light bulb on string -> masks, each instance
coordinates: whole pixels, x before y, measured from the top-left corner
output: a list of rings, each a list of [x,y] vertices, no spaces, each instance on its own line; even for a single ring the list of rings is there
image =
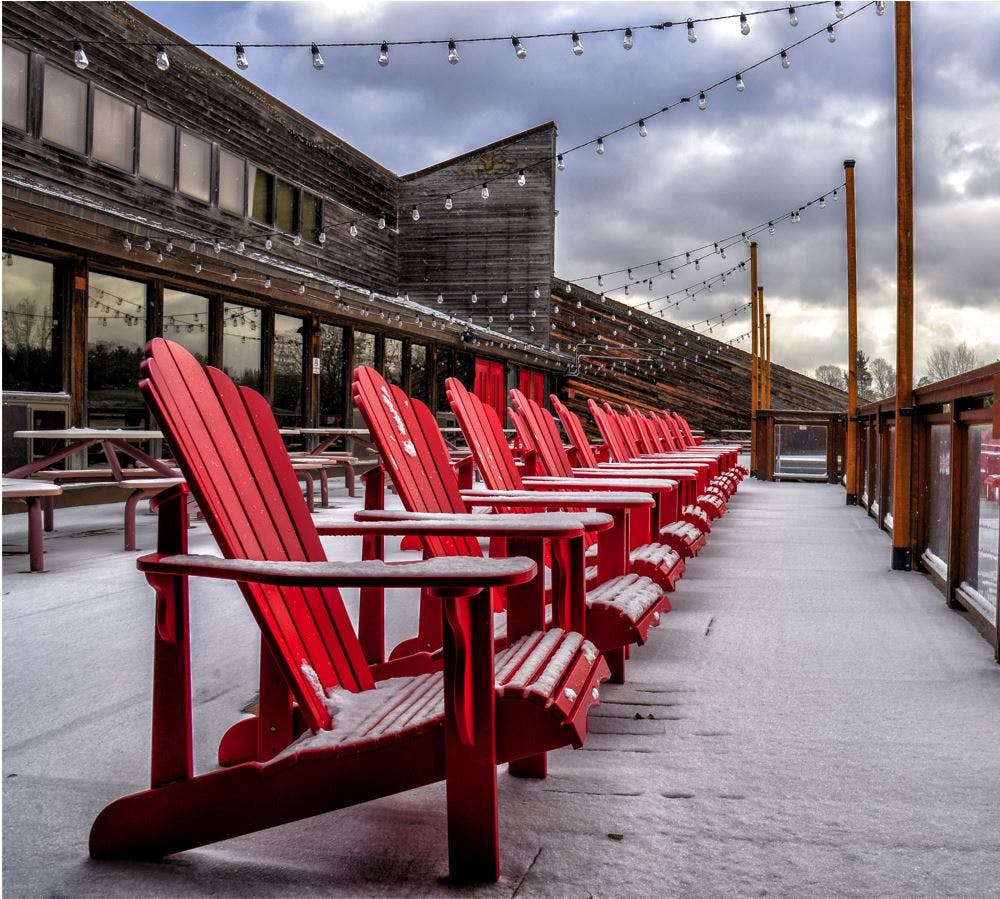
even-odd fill
[[[418,208],[416,204],[413,204],[411,208],[411,217],[414,222],[419,221],[420,217],[420,213]]]
[[[523,169],[518,171],[517,182],[518,186],[523,187],[526,185],[526,177],[525,173]]]
[[[595,150],[598,155],[603,155],[605,152],[605,148],[603,138],[598,138],[596,144]]]
[[[301,295],[305,293],[305,284],[304,282],[300,282],[297,289],[297,293]]]
[[[583,45],[577,32],[573,31],[571,36],[572,42],[572,51],[575,56],[580,57],[584,51]]]
[[[264,288],[266,289],[270,289],[272,284],[271,279],[270,277],[265,277],[263,284]]]
[[[832,23],[826,27],[827,33],[827,39],[829,43],[835,43],[837,39],[836,34]]]
[[[694,29],[694,24],[692,20],[688,18],[687,23],[687,38],[688,42],[692,44],[696,43],[698,39]]]
[[[317,241],[322,245],[326,243],[327,237],[325,230],[320,230],[317,236]]]
[[[786,50],[782,49],[780,53],[780,59],[782,68],[789,69],[791,64],[790,58]]]
[[[541,294],[540,293],[540,289],[536,286],[533,291],[533,296],[535,300],[540,299]]]
[[[707,99],[704,91],[699,93],[698,108],[704,112],[707,108]]]
[[[876,0],[875,5],[875,10],[877,16],[884,16],[886,7],[884,0]]]
[[[638,132],[641,137],[646,137],[648,134],[648,130],[645,122],[642,118],[638,122]]]
[[[838,199],[838,190],[834,189],[831,195],[831,200],[835,203]]]
[[[773,236],[775,233],[775,226],[773,222],[774,221],[769,221],[768,224],[768,230],[769,234]]]
[[[242,44],[238,42],[235,46],[235,54],[237,67],[242,70],[246,70],[249,66],[249,62],[244,48]]]
[[[740,15],[740,29],[742,34],[746,36],[750,34],[750,24],[747,17],[745,13],[741,12]]]
[[[388,42],[382,42],[380,49],[378,60],[378,65],[384,68],[388,66],[390,53]]]
[[[632,49],[634,45],[633,33],[631,28],[627,27],[625,30],[623,42],[623,49],[627,51]]]
[[[189,245],[189,251],[193,253],[197,251],[197,245],[195,241],[191,241]]]
[[[676,276],[675,272],[672,268],[670,271],[670,279],[672,280],[676,280]]]
[[[168,239],[168,240],[165,246],[165,251],[168,253],[172,253],[174,249],[173,241]]]
[[[451,194],[447,195],[445,200],[444,205],[445,210],[451,210],[453,207],[453,200]]]
[[[271,250],[273,247],[273,240],[269,235],[265,240],[264,245],[266,250]]]
[[[824,210],[827,206],[826,196],[822,196],[820,199],[819,204],[819,208]]]
[[[839,0],[835,0],[834,7],[835,5],[835,14],[837,19],[843,19],[845,15],[845,11],[843,7],[843,3]]]
[[[519,38],[512,36],[511,40],[517,59],[523,60],[527,57],[527,52]]]
[[[358,228],[356,222],[351,221],[349,228],[349,233],[351,237],[358,237]]]
[[[698,271],[700,270],[700,259],[695,258],[695,270]]]
[[[558,154],[557,157],[557,167],[556,165],[558,171],[565,171],[566,165],[562,154]]]
[[[599,287],[603,286],[603,277],[602,275],[598,275],[597,280],[597,286]]]
[[[292,239],[292,242],[295,247],[299,247],[301,244],[301,234],[295,234]]]
[[[478,302],[478,296],[476,292],[472,292],[470,299],[471,304],[477,304]]]
[[[234,269],[233,269],[230,274],[230,280],[233,282],[237,281],[238,277],[238,272]]]
[[[198,262],[194,263],[193,268],[196,273],[201,273],[203,268],[202,264],[199,260]]]
[[[313,68],[318,71],[324,70],[325,62],[316,43],[311,43],[311,55]]]
[[[735,77],[735,84],[737,92],[743,92],[745,89],[745,84],[741,73],[737,73]]]
[[[459,61],[459,53],[458,55],[456,44],[454,40],[449,40],[448,45],[448,53],[447,57],[448,61],[451,65],[457,65]]]
[[[441,305],[445,302],[444,301],[443,293],[439,291],[437,295],[437,302],[440,306]]]
[[[484,182],[482,186],[481,192],[481,196],[483,200],[489,199],[490,194],[488,184],[487,182]]]
[[[151,251],[151,242],[149,238],[145,238],[143,245],[143,249],[147,251]]]
[[[244,238],[239,238],[237,245],[237,252],[241,253],[245,252],[246,247]]]
[[[156,46],[156,51],[155,66],[161,71],[167,71],[170,65],[170,61],[165,46],[161,44]]]
[[[217,240],[214,241],[213,249],[216,254],[220,254],[222,249],[221,241]]]
[[[74,63],[76,67],[82,70],[86,69],[90,64],[82,44],[79,40],[74,40],[73,45],[73,49]]]
[[[508,296],[507,292],[503,292],[501,296],[501,303],[503,304],[507,304],[508,302]]]
[[[790,26],[794,27],[798,26],[799,22],[797,14],[795,9],[792,5],[788,7],[789,22]]]

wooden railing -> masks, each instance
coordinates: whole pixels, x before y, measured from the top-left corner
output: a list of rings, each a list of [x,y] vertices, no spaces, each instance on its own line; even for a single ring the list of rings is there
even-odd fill
[[[836,483],[842,477],[846,427],[846,414],[842,412],[762,409],[757,411],[756,446],[755,458],[757,477],[764,480],[810,480]]]
[[[911,482],[911,553],[945,596],[949,606],[966,610],[991,640],[1000,662],[997,574],[1000,551],[1000,362],[915,390],[912,412],[914,419]],[[893,530],[893,442],[895,438],[895,398],[858,408],[857,498],[882,529]]]

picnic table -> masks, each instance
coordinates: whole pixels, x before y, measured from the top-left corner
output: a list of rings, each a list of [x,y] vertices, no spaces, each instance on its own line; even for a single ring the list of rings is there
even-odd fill
[[[35,572],[44,571],[44,552],[42,519],[40,501],[43,497],[50,497],[62,493],[62,488],[57,485],[41,482],[34,482],[22,479],[14,479],[3,477],[2,482],[2,496],[4,500],[13,499],[23,500],[27,504],[28,518],[29,565],[29,570]]]
[[[166,477],[175,476],[175,471],[168,464],[141,449],[140,444],[164,439],[160,430],[73,428],[63,429],[44,429],[15,431],[13,436],[18,439],[56,441],[67,441],[65,446],[45,456],[33,460],[5,474],[5,478],[25,478],[56,465],[60,462],[99,443],[111,468],[111,478],[118,483],[127,477],[123,470],[119,453]]]

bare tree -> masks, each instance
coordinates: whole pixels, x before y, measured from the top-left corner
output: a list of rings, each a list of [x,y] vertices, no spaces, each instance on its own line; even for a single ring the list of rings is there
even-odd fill
[[[888,361],[881,357],[877,357],[870,362],[870,369],[872,380],[872,391],[876,399],[880,399],[894,395],[896,391],[896,374],[895,369]]]
[[[936,346],[929,355],[925,364],[926,376],[920,380],[929,383],[960,375],[976,367],[976,353],[963,342],[952,348],[940,345]]]
[[[834,365],[820,365],[815,372],[815,379],[823,383],[841,390],[846,390],[847,384],[847,377],[844,369]]]

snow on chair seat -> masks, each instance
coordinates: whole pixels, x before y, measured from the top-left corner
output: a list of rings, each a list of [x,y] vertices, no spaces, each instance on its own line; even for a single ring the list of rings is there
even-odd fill
[[[659,537],[663,542],[673,546],[682,558],[691,558],[697,555],[706,544],[704,533],[696,526],[686,521],[681,520],[663,526],[659,532]]]
[[[629,552],[629,568],[632,573],[649,578],[668,591],[674,591],[685,571],[684,554],[665,542],[657,542],[637,547]],[[589,561],[597,558],[597,546],[588,549],[586,554]],[[662,598],[662,611],[670,611],[669,598],[664,594]],[[663,535],[665,528],[659,532]]]
[[[635,641],[641,644],[645,642],[649,626],[660,624],[660,592],[657,584],[648,578],[631,574],[627,574],[606,582],[588,593],[587,597],[588,607],[596,614],[604,613],[618,619],[622,626],[631,628]]]

